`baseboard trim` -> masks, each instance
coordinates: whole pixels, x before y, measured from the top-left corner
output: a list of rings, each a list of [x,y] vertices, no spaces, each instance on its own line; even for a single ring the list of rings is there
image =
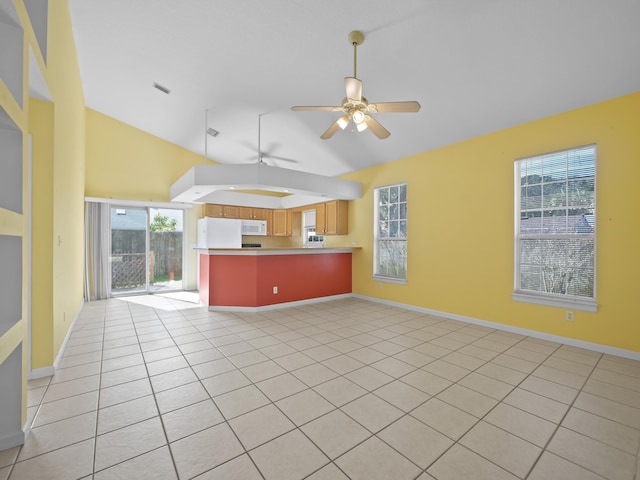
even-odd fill
[[[425,308],[358,294],[352,294],[353,298],[358,298],[405,309],[438,316],[449,319],[509,332],[528,336],[539,339],[567,345],[634,360],[640,361],[640,352],[594,343],[547,333],[474,318],[456,314],[435,310]]]
[[[54,375],[57,370],[76,322],[79,317],[82,308],[84,304],[84,299],[82,299],[78,308],[77,308],[72,322],[68,329],[62,344],[54,361],[53,365],[33,369],[29,372],[28,379],[31,380]]]
[[[268,305],[255,307],[231,306],[209,306],[207,310],[212,311],[242,312],[257,313],[272,310],[274,310],[318,303],[349,298],[354,295],[350,293],[345,294],[341,294],[289,302]]]

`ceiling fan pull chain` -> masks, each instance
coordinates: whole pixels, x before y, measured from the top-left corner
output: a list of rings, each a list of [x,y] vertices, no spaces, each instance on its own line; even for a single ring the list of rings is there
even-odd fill
[[[354,52],[354,78],[357,78],[357,42],[353,42]]]

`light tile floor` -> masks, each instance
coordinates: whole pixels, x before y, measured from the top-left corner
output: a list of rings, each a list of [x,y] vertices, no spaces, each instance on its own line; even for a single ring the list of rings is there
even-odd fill
[[[86,303],[73,330],[56,376],[29,382],[28,405],[33,427],[24,447],[0,452],[0,479],[225,479],[402,480],[515,479],[544,480],[635,479],[638,475],[638,452],[640,445],[640,362],[625,359],[352,298],[253,314],[209,312],[191,303],[162,296],[141,296]]]

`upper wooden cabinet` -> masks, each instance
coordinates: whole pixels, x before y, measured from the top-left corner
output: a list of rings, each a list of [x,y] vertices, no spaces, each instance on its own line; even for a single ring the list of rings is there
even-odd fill
[[[268,220],[268,215],[269,209],[261,208],[243,207],[239,206],[212,204],[206,204],[204,207],[204,216],[209,217],[222,217],[240,219],[245,219]]]
[[[216,204],[205,204],[204,209],[204,217],[215,217],[220,218],[225,216],[224,214],[225,206]]]
[[[262,208],[253,208],[252,211],[253,219],[258,220],[269,220],[269,215],[270,209]]]
[[[273,215],[272,230],[271,234],[274,236],[291,236],[291,214],[290,210],[284,209],[273,209]]]
[[[315,205],[316,211],[316,233],[324,235],[344,235],[348,234],[348,202],[345,200],[335,200],[328,202]]]

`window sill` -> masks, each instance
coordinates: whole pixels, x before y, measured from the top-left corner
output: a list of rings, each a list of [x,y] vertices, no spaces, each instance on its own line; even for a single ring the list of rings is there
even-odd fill
[[[372,279],[375,281],[389,283],[405,285],[407,284],[407,282],[406,278],[391,277],[378,275],[373,275]]]
[[[596,312],[598,306],[596,302],[592,299],[550,295],[528,293],[520,291],[515,291],[512,296],[512,301],[564,308],[568,308],[581,311]]]

